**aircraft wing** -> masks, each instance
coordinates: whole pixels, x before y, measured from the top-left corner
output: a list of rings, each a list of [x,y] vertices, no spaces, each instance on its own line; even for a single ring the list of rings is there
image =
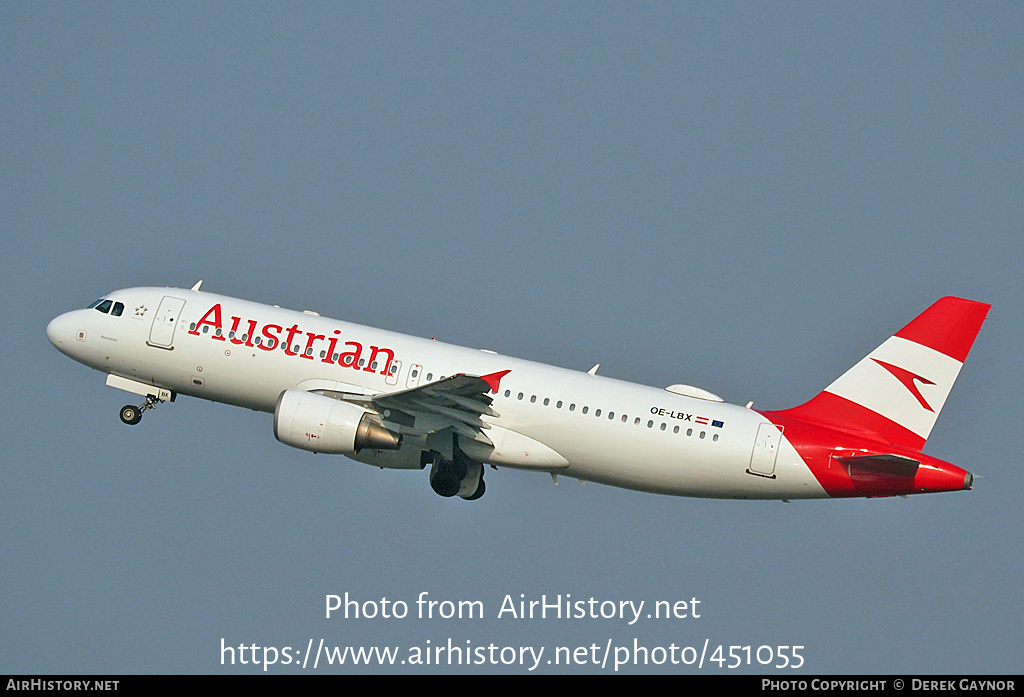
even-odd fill
[[[378,410],[387,419],[402,423],[401,414],[414,417],[417,429],[425,433],[449,427],[463,435],[491,446],[491,441],[484,432],[491,427],[482,420],[481,416],[500,417],[491,407],[493,400],[488,393],[497,391],[502,377],[511,371],[507,370],[483,376],[457,374],[439,381],[397,392],[376,395],[370,398]]]

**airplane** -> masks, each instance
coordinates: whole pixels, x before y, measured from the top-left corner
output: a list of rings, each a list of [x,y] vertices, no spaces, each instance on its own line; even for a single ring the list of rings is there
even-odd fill
[[[48,338],[60,352],[107,375],[105,384],[144,397],[143,404],[123,406],[119,415],[124,424],[137,425],[146,411],[185,395],[271,413],[275,438],[286,445],[316,453],[338,454],[378,467],[429,471],[430,486],[438,495],[476,501],[485,493],[484,465],[548,473],[557,485],[559,476],[645,492],[692,497],[746,499],[869,498],[972,489],[972,473],[921,452],[991,305],[954,297],[941,298],[805,404],[776,412],[730,404],[702,388],[679,384],[660,389],[597,375],[597,365],[586,373],[327,318],[307,310],[301,312],[201,291],[202,280],[190,289],[142,287],[110,292],[87,307],[59,315],[47,325]]]

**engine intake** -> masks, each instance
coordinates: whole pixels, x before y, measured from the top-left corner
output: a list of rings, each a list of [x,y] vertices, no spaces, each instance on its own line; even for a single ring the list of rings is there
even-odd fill
[[[281,392],[275,409],[274,426],[275,437],[284,444],[311,452],[352,455],[363,449],[398,450],[401,445],[401,437],[389,430],[375,419],[375,415],[356,405],[329,397],[301,390],[292,389]]]

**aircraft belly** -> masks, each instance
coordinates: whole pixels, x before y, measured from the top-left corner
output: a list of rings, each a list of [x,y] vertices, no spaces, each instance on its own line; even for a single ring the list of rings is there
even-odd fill
[[[195,357],[198,364],[190,369],[189,395],[265,412],[273,412],[278,396],[285,390],[293,387],[310,376],[309,372],[301,370],[302,366],[285,365],[286,358],[278,354],[263,355],[245,347],[229,347],[216,354]]]
[[[206,399],[263,411],[273,411],[277,396],[291,385],[284,381],[278,390],[272,383],[278,383],[279,373],[272,371],[261,371],[246,361],[255,361],[251,353],[226,349],[224,354],[201,352],[182,341],[178,343],[173,351],[148,346],[141,355],[111,354],[105,364],[93,365],[99,369],[135,380],[154,384],[173,391],[178,394]]]
[[[694,497],[767,499],[790,498],[819,498],[828,496],[789,443],[782,437],[773,476],[761,476],[749,472],[751,455],[759,425],[766,422],[758,413],[736,409],[725,422],[727,427],[712,435],[709,428],[705,439],[699,439],[699,430],[690,435],[656,431],[641,433],[639,438],[630,439],[628,429],[624,438],[609,431],[597,431],[575,443],[567,442],[551,446],[564,454],[571,464],[561,474],[595,482],[647,492]],[[719,441],[712,440],[714,434],[719,435]]]

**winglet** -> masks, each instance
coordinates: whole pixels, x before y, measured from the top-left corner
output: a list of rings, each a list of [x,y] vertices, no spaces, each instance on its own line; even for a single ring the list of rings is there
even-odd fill
[[[480,376],[488,385],[492,392],[498,392],[500,385],[500,379],[512,371],[510,370],[506,370],[497,372],[482,376]]]

